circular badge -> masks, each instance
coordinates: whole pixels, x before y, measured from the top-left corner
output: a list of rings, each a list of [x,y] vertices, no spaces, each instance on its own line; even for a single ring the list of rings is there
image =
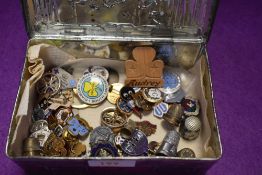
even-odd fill
[[[162,101],[161,91],[159,89],[155,88],[145,88],[142,90],[142,94],[145,99],[149,102],[153,103],[157,103],[161,101]]]
[[[113,130],[114,132],[114,128],[116,130],[120,130],[122,126],[123,127],[127,122],[127,118],[126,115],[124,115],[117,111],[116,110],[115,108],[108,108],[104,110],[101,115],[101,121],[103,125],[107,126]]]
[[[93,73],[99,75],[100,75],[105,79],[107,80],[109,77],[109,73],[107,69],[101,66],[92,66],[90,67],[84,71],[84,74]]]
[[[52,96],[59,92],[61,85],[61,81],[57,75],[51,73],[47,73],[42,76],[42,77],[37,83],[36,88],[39,94],[42,95],[47,94],[51,96]]]
[[[163,73],[164,84],[162,89],[161,87],[160,90],[161,91],[166,94],[171,94],[176,92],[180,89],[181,85],[181,81],[179,76],[175,73],[172,71],[168,69],[165,69]]]
[[[178,152],[178,156],[180,157],[187,158],[195,158],[196,156],[193,150],[189,148],[184,148]]]
[[[100,75],[99,75],[92,73],[88,73],[90,74],[85,74],[79,81],[77,86],[78,94],[78,95],[82,101],[88,104],[98,104],[105,100],[106,96],[107,97],[109,86],[106,80]]]

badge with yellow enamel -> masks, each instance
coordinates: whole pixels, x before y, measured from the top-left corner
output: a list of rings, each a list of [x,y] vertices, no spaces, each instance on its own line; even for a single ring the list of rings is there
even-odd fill
[[[106,96],[107,97],[109,86],[107,81],[100,75],[99,75],[92,73],[88,73],[90,74],[85,74],[79,81],[77,87],[78,95],[79,97],[84,103],[89,104],[98,104],[105,100]]]

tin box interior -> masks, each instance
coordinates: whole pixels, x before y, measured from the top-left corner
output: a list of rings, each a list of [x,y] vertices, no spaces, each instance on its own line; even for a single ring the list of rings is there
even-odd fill
[[[28,33],[31,38],[28,44],[28,48],[34,44],[62,42],[67,44],[78,45],[85,41],[96,40],[103,42],[118,43],[130,42],[131,43],[172,43],[181,57],[180,61],[170,65],[176,70],[178,66],[192,73],[197,76],[197,84],[194,92],[189,92],[200,99],[201,106],[206,106],[205,110],[201,110],[201,121],[208,125],[202,125],[200,137],[194,141],[188,142],[183,140],[179,145],[179,149],[186,147],[190,147],[196,152],[197,158],[190,159],[186,159],[174,157],[131,157],[109,158],[92,158],[88,157],[72,158],[38,157],[32,158],[22,156],[22,142],[28,135],[28,129],[31,122],[32,104],[27,104],[28,110],[26,116],[17,116],[18,108],[21,102],[22,95],[26,82],[31,76],[28,70],[29,63],[26,58],[21,83],[13,113],[7,145],[7,155],[17,161],[21,160],[75,160],[75,162],[81,160],[85,161],[96,160],[136,160],[136,166],[148,165],[144,162],[151,161],[151,166],[155,163],[160,162],[170,166],[174,163],[183,161],[190,163],[201,160],[202,161],[213,162],[220,158],[222,154],[222,150],[213,101],[212,86],[210,76],[206,46],[214,17],[217,4],[216,0],[142,0],[138,1],[128,0],[118,0],[114,1],[106,0],[89,1],[81,0],[76,1],[72,0],[22,0]],[[123,61],[112,58],[107,59],[99,58],[86,58],[84,54],[77,49],[69,49],[66,47],[60,49],[66,53],[73,55],[77,61],[85,59],[86,65],[93,65],[112,66],[119,71],[120,77],[124,78],[124,72]],[[148,140],[154,140],[161,141],[165,134],[165,127],[162,122],[152,117],[147,119],[153,123],[158,125],[159,131],[152,137]],[[99,125],[99,114],[91,119],[85,118],[95,127]],[[93,109],[89,109],[83,113],[96,115]],[[109,106],[106,102],[99,110]],[[206,139],[206,131],[211,135]],[[35,92],[32,91],[33,100]],[[201,97],[197,96],[201,92]],[[132,119],[138,119],[132,116]]]

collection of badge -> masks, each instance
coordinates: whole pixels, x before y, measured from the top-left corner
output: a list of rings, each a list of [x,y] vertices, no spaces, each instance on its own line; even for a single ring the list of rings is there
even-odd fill
[[[94,157],[137,156],[168,156],[195,157],[195,153],[190,148],[185,148],[177,152],[178,143],[181,137],[187,140],[192,140],[197,138],[200,132],[201,122],[198,117],[200,109],[198,100],[185,96],[181,87],[181,81],[178,75],[168,69],[164,69],[163,77],[164,83],[162,87],[132,87],[119,83],[108,84],[110,73],[105,67],[97,66],[91,66],[83,72],[83,76],[77,82],[71,74],[61,68],[54,68],[50,71],[44,74],[37,84],[36,89],[39,95],[39,100],[33,109],[32,122],[30,130],[30,136],[24,142],[24,155],[31,156],[70,156],[75,157],[82,156],[87,154]],[[96,107],[106,100],[116,106],[104,109],[101,113],[101,126],[97,127],[93,129],[86,121],[77,114],[72,113],[74,108],[79,109],[83,108],[74,106],[74,97],[75,93],[84,104],[84,108],[89,106]],[[155,117],[164,120],[175,129],[168,131],[161,144],[155,141],[149,142],[147,137],[153,134],[157,131],[157,126],[145,120],[139,122],[128,119],[132,114],[137,115],[140,119],[152,112]],[[88,152],[86,146],[82,141],[86,140],[89,135],[91,152]],[[141,82],[151,80],[149,76],[154,76],[156,80],[157,76],[147,72],[148,79],[141,79]],[[153,67],[149,61],[148,64],[153,74],[153,68],[158,68],[162,66]],[[154,50],[146,48],[152,52],[152,59],[155,53]],[[140,47],[139,53],[145,52]],[[176,131],[175,127],[179,127],[178,132]],[[138,62],[142,60],[137,59]]]

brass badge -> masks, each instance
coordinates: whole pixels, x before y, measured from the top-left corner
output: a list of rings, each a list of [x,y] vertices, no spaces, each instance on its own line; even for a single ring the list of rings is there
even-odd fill
[[[43,151],[45,155],[49,156],[53,156],[64,157],[67,155],[67,150],[65,148],[65,141],[61,138],[54,135],[56,134],[52,133],[47,140],[44,145]]]
[[[117,99],[120,97],[120,91],[121,89],[124,85],[120,83],[114,83],[109,86],[109,90],[107,98],[108,101],[113,104],[116,104]]]
[[[132,53],[135,60],[128,60],[125,62],[126,74],[127,78],[125,82],[126,86],[135,87],[162,87],[164,82],[162,78],[164,64],[162,60],[152,60],[155,58],[156,52],[153,48],[149,47],[138,47],[134,49]]]
[[[119,132],[122,127],[126,124],[127,120],[127,116],[123,114],[122,114],[114,108],[108,108],[103,111],[101,115],[101,121],[103,125],[107,126],[113,130],[113,132]]]
[[[86,145],[83,144],[77,141],[75,142],[71,142],[69,143],[69,147],[68,156],[73,157],[78,157],[82,155],[86,152]]]
[[[151,123],[148,121],[144,121],[140,122],[136,122],[136,128],[140,130],[147,136],[149,136],[155,133],[157,128],[157,125],[155,125]]]

